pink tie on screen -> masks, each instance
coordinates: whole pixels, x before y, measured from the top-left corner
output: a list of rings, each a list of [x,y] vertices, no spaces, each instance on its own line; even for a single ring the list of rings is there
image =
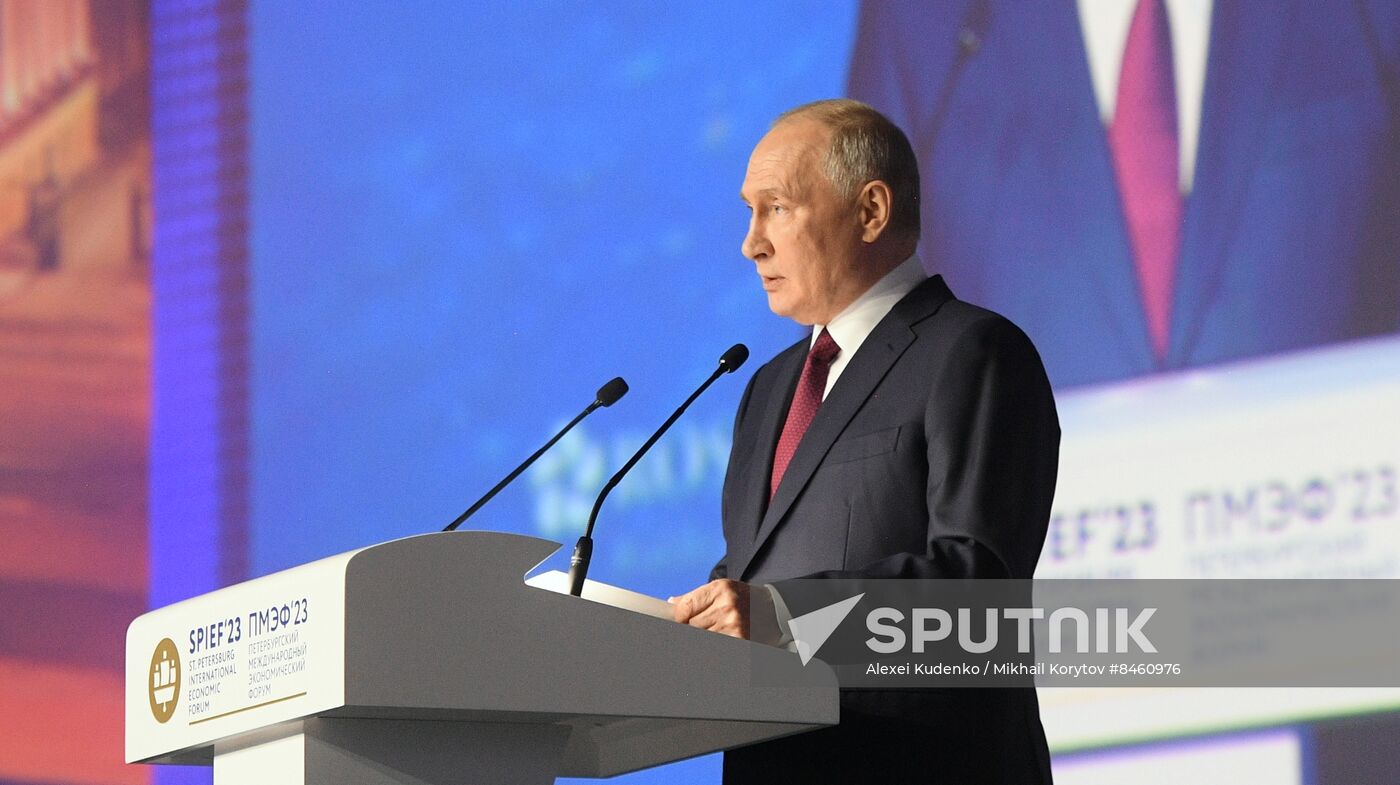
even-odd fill
[[[1139,0],[1132,20],[1122,62],[1114,116],[1108,135],[1150,338],[1155,355],[1160,362],[1167,355],[1173,291],[1183,209],[1179,180],[1179,150],[1171,36],[1164,0]]]
[[[782,478],[804,435],[821,405],[831,363],[841,349],[824,328],[806,358],[798,385],[794,394],[774,456],[773,470],[770,480],[770,501],[775,494]]]

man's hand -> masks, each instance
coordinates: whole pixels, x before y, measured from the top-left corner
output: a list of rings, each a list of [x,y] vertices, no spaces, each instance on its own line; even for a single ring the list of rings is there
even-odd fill
[[[749,584],[727,579],[718,579],[697,588],[679,597],[671,598],[674,619],[678,622],[739,638],[748,639],[750,634]]]

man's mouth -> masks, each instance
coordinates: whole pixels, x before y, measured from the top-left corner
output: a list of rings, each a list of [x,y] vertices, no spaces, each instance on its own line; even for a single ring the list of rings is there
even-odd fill
[[[760,275],[764,289],[770,291],[777,286],[782,279],[780,276],[776,276]]]

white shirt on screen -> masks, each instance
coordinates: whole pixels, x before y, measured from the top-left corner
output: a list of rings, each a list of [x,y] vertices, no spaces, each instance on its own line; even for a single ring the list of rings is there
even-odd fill
[[[1179,174],[1182,193],[1190,193],[1193,184],[1208,56],[1212,0],[1165,0],[1171,34],[1180,155]],[[1102,122],[1107,126],[1113,120],[1122,61],[1131,21],[1139,0],[1078,0],[1078,13],[1096,100]]]

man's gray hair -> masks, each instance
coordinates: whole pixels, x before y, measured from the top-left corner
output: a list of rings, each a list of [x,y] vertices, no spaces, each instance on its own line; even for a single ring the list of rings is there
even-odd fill
[[[853,99],[828,99],[808,103],[784,112],[774,122],[774,126],[790,120],[811,119],[832,130],[832,140],[824,162],[825,173],[838,192],[852,200],[867,183],[878,179],[888,185],[892,193],[890,227],[894,233],[918,238],[920,233],[920,188],[917,160],[907,137],[899,127],[871,106]]]

